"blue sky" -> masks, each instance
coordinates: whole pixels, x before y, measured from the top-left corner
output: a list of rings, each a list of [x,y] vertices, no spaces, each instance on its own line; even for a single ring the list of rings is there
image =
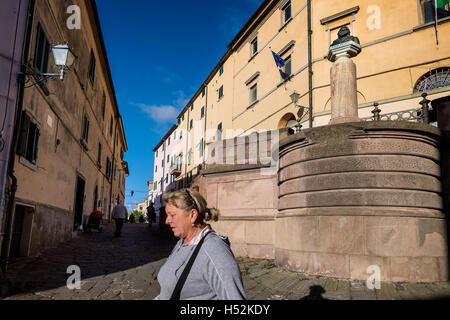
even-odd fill
[[[143,0],[96,0],[97,6],[120,111],[123,119],[128,148],[125,159],[129,163],[130,175],[126,181],[126,204],[133,207],[145,197],[147,188],[146,182],[153,179],[153,149],[168,130],[176,121],[176,117],[200,86],[226,51],[228,45],[237,33],[261,4],[263,0],[190,0],[155,1]],[[130,197],[133,189],[134,196]]]

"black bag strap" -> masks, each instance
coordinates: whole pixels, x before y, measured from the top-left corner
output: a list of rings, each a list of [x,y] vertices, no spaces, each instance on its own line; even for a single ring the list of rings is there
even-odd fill
[[[186,280],[194,262],[203,243],[205,238],[206,238],[206,234],[199,242],[196,247],[181,275],[177,283],[170,299],[171,300],[180,300],[180,294]]]

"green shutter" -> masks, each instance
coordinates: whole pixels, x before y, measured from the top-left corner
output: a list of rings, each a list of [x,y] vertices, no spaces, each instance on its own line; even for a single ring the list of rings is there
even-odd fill
[[[450,0],[437,0],[437,7],[440,8],[444,7],[445,5],[450,3]]]
[[[22,110],[21,119],[21,123],[19,137],[17,148],[17,154],[24,157],[26,156],[27,145],[29,128],[30,126],[30,119],[24,110],[23,112]]]
[[[86,117],[87,122],[86,135],[86,142],[88,142],[89,132],[89,127],[90,123],[88,119]]]
[[[33,146],[32,151],[33,149],[31,161],[34,164],[36,164],[37,160],[38,152],[38,147],[40,134],[40,130],[38,126],[36,125],[35,124],[34,133]]]
[[[36,37],[35,52],[34,61],[34,65],[39,72],[46,73],[48,70],[48,62],[50,51],[50,44],[40,23],[39,25],[38,23]]]

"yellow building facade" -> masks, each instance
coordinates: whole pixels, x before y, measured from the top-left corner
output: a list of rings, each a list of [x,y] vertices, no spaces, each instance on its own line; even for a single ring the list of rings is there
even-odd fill
[[[336,2],[321,0],[308,1],[302,0],[264,1],[228,46],[227,51],[186,106],[178,116],[179,128],[183,133],[178,146],[183,165],[178,180],[178,187],[185,187],[205,164],[209,146],[218,140],[244,136],[259,130],[272,130],[292,126],[296,123],[298,106],[311,107],[312,113],[302,118],[301,123],[304,129],[328,124],[331,116],[330,68],[331,64],[327,57],[331,42],[337,39],[337,33],[342,26],[347,26],[353,35],[359,38],[363,51],[356,57],[359,118],[371,118],[375,102],[379,104],[382,115],[413,109],[419,109],[423,91],[428,94],[427,99],[432,100],[450,94],[450,12],[449,3],[438,10],[438,32],[436,37],[433,6],[434,1],[413,0],[399,1],[365,1],[347,0]],[[272,50],[287,62],[281,73],[275,63]],[[295,104],[290,97],[295,91],[300,98]]]

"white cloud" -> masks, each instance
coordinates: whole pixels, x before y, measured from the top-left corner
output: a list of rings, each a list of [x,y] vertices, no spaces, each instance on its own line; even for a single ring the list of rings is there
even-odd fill
[[[179,90],[172,93],[177,96],[178,96],[174,102],[173,102],[175,106],[181,110],[182,109],[183,109],[190,100],[190,98],[187,98],[183,90]]]
[[[175,122],[179,112],[174,106],[170,105],[163,105],[159,106],[155,105],[137,104],[141,110],[141,111],[145,113],[153,120],[157,122],[163,123],[170,122]]]

